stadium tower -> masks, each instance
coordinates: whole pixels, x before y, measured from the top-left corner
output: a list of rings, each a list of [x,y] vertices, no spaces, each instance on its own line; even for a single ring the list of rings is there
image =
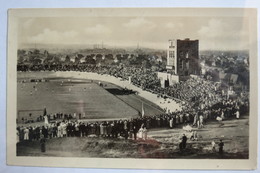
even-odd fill
[[[190,75],[199,75],[200,73],[199,52],[199,41],[197,40],[191,40],[187,38],[187,39],[182,40],[178,39],[177,40],[173,39],[168,40],[167,55],[167,67],[166,65],[167,72],[158,72],[158,78],[160,79],[162,87],[166,87],[180,81],[186,80],[188,79]]]

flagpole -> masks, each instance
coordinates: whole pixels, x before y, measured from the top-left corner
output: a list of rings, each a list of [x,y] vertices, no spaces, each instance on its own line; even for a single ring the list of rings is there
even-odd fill
[[[142,118],[143,118],[145,114],[143,105],[143,101],[142,103],[142,116],[141,114]]]

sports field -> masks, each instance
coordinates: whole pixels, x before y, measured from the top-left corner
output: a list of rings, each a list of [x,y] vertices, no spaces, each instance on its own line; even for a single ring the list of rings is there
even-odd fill
[[[26,78],[25,73],[20,79],[18,73],[17,94],[17,102],[18,122],[21,121],[21,117],[28,118],[31,112],[33,119],[43,114],[44,107],[46,107],[48,114],[58,113],[60,112],[68,114],[81,114],[85,113],[87,119],[110,119],[131,118],[138,117],[142,109],[142,102],[146,115],[150,116],[162,113],[161,108],[145,99],[133,93],[124,94],[121,88],[111,83],[103,82],[104,86],[99,86],[99,81],[70,78],[50,78],[45,82],[30,82],[31,77]],[[26,82],[21,82],[22,80],[26,80]]]

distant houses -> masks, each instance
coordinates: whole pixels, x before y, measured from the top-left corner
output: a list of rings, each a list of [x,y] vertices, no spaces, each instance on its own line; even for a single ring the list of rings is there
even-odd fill
[[[64,53],[51,53],[46,50],[30,49],[24,50],[20,49],[22,50],[18,50],[18,64],[31,65],[42,65],[40,64],[49,65],[75,65],[80,64],[85,65],[83,64],[96,65],[120,65],[118,64],[132,65],[138,67],[142,67],[149,68],[153,66],[157,67],[163,64],[164,60],[166,63],[166,58],[163,52],[145,53],[139,50],[137,54],[136,49],[132,52],[127,52],[124,50],[118,50],[100,49],[96,52],[93,50],[88,50],[87,52],[79,50],[80,53],[72,52],[68,51],[64,51]],[[142,54],[138,53],[142,52]]]

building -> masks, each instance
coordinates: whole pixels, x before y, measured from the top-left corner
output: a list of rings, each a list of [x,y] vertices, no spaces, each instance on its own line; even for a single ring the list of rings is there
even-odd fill
[[[169,43],[167,49],[167,64],[166,68],[168,73],[164,73],[158,72],[158,77],[161,81],[162,87],[166,87],[182,80],[188,79],[187,78],[191,75],[199,75],[201,70],[200,71],[199,54],[199,41],[197,40],[183,39],[185,40],[176,39],[178,40],[172,39],[171,39],[167,42]]]
[[[188,39],[182,40],[176,40],[172,39],[170,40],[169,41],[169,45],[167,51],[167,68],[169,72],[174,72],[175,75],[182,76],[187,76],[192,75],[190,74],[196,75],[200,74],[199,59],[199,41],[197,40],[192,40]]]

